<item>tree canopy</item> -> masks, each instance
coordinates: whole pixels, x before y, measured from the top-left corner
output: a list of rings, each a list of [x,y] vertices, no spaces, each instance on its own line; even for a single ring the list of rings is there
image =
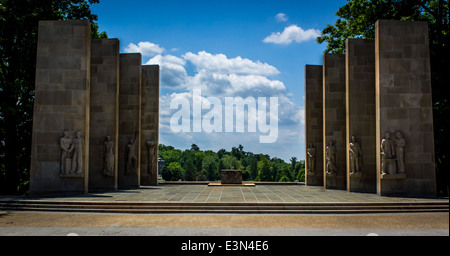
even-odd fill
[[[216,181],[220,180],[220,170],[225,169],[234,169],[243,171],[243,179],[247,181],[295,181],[293,180],[305,181],[304,168],[305,170],[304,161],[299,161],[294,157],[290,158],[290,163],[286,163],[284,160],[263,154],[256,154],[244,151],[244,147],[241,145],[234,147],[229,151],[222,149],[216,152],[210,150],[202,151],[197,145],[193,144],[191,148],[183,151],[160,143],[159,148],[159,156],[164,162],[164,166],[161,172],[162,178],[167,181]]]
[[[450,13],[448,0],[348,0],[347,4],[338,9],[336,14],[338,18],[334,25],[329,24],[322,30],[322,35],[316,39],[318,43],[327,43],[326,53],[345,53],[345,42],[347,38],[358,38],[375,39],[375,22],[380,19],[398,20],[427,21],[429,28],[431,74],[432,80],[433,109],[435,142],[436,169],[438,194],[448,196],[449,186],[448,174],[450,167],[450,139],[448,135],[450,131],[450,105],[446,91],[450,80]]]
[[[1,59],[0,66],[0,193],[22,193],[26,191],[29,178],[31,147],[31,140],[33,109],[38,29],[39,20],[68,20],[83,19],[91,21],[91,38],[107,38],[106,32],[98,33],[97,15],[91,13],[90,6],[100,2],[97,0],[0,0],[0,55]]]

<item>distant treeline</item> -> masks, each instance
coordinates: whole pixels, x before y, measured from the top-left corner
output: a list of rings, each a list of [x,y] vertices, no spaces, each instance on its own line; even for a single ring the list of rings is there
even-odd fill
[[[202,151],[196,144],[192,144],[191,149],[182,150],[161,144],[159,146],[159,156],[164,162],[164,166],[161,171],[162,178],[166,181],[216,181],[220,180],[220,170],[227,169],[242,170],[244,181],[278,181],[283,182],[299,180],[297,181],[305,181],[305,165],[303,160],[297,161],[297,157],[291,157],[290,163],[286,163],[284,160],[264,154],[256,154],[244,151],[242,144],[237,147],[232,147],[231,152],[223,148],[216,152],[210,150]]]

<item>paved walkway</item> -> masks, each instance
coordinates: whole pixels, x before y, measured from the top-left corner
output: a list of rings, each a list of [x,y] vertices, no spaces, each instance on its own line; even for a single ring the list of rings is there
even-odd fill
[[[310,236],[364,236],[368,235],[407,236],[449,236],[449,213],[361,214],[341,214],[337,215],[327,214],[316,215],[312,214],[248,214],[244,215],[232,214],[122,214],[31,212],[0,212],[0,236],[63,236],[67,235],[114,236],[142,235],[147,236]],[[355,193],[339,190],[326,190],[320,187],[309,187],[301,185],[280,186],[274,185],[256,185],[256,187],[209,187],[205,185],[161,185],[113,192],[96,193],[74,196],[58,196],[34,198],[30,197],[10,197],[0,196],[0,200],[11,199],[22,199],[66,201],[77,201],[176,202],[295,202],[418,202],[441,201],[448,202],[448,199],[436,199],[389,197],[382,197],[375,194]]]
[[[74,233],[81,236],[85,235],[94,236],[185,236],[324,236],[365,236],[371,234],[383,236],[449,236],[449,213],[409,214],[322,215],[273,215],[201,214],[179,214],[173,215],[145,214],[90,214],[68,213],[22,212],[0,212],[0,236],[64,236]]]
[[[241,187],[194,185],[161,185],[157,186],[144,186],[138,189],[122,190],[114,192],[90,193],[84,195],[70,196],[57,196],[33,198],[31,197],[24,197],[23,199],[66,201],[122,201],[169,202],[226,202],[259,203],[268,202],[281,203],[292,202],[296,203],[321,202],[416,202],[439,201],[448,201],[448,199],[405,198],[403,197],[384,197],[368,193],[359,193],[349,192],[342,190],[326,190],[321,187],[315,187],[299,185],[257,185],[254,187]],[[8,197],[0,197],[0,199],[8,199]],[[18,197],[9,197],[13,199]]]

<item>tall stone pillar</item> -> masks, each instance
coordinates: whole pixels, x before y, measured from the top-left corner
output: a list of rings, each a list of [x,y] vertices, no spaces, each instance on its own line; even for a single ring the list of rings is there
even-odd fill
[[[118,187],[118,120],[119,92],[119,40],[115,39],[97,39],[92,41],[91,56],[91,69],[90,124],[90,138],[89,145],[90,149],[89,164],[89,191],[102,190],[116,190]]]
[[[324,187],[331,189],[346,189],[346,112],[346,104],[345,89],[346,85],[345,76],[345,55],[335,54],[324,54],[323,67],[323,130],[324,146],[323,150],[324,158]]]
[[[159,134],[159,65],[144,65],[142,67],[141,108],[141,185],[158,185],[158,156]]]
[[[346,142],[347,150],[346,154],[347,160],[347,190],[351,192],[376,192],[376,133],[375,128],[376,124],[375,119],[375,43],[373,40],[357,39],[348,39],[346,43],[346,91],[347,123]]]
[[[315,186],[323,186],[323,108],[323,66],[319,65],[306,65],[305,68],[305,144],[305,150],[306,154],[305,159],[306,168],[305,175],[306,185]]]
[[[140,130],[141,114],[141,68],[142,58],[140,53],[133,53],[131,54],[120,54],[120,61],[119,110],[119,143],[118,162],[119,184],[119,188],[135,188],[140,186],[140,156],[141,142],[140,138],[141,134]]]
[[[90,72],[90,55],[91,51],[90,24],[87,20],[79,21],[40,21],[39,26],[36,71],[35,94],[32,140],[32,150],[30,178],[30,194],[39,194],[51,192],[88,193],[89,139],[89,132]]]
[[[426,22],[414,21],[397,21],[379,20],[376,24],[376,51],[376,128],[377,168],[377,193],[381,195],[404,194],[409,195],[436,196],[436,191],[433,122],[428,26]]]

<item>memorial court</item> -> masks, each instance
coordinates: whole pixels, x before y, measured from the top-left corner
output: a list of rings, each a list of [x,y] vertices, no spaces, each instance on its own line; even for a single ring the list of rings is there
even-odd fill
[[[348,39],[346,55],[325,54],[322,66],[305,66],[306,168],[306,186],[318,186],[333,190],[347,190],[351,192],[367,192],[380,195],[404,195],[424,197],[434,197],[436,193],[435,183],[433,129],[427,22],[389,21],[381,20],[376,23],[376,40]],[[40,21],[36,75],[36,95],[33,128],[31,173],[30,194],[60,193],[85,193],[99,191],[113,191],[157,184],[157,156],[159,112],[159,66],[141,65],[141,54],[119,54],[120,42],[116,39],[90,40],[90,23],[86,21]]]

